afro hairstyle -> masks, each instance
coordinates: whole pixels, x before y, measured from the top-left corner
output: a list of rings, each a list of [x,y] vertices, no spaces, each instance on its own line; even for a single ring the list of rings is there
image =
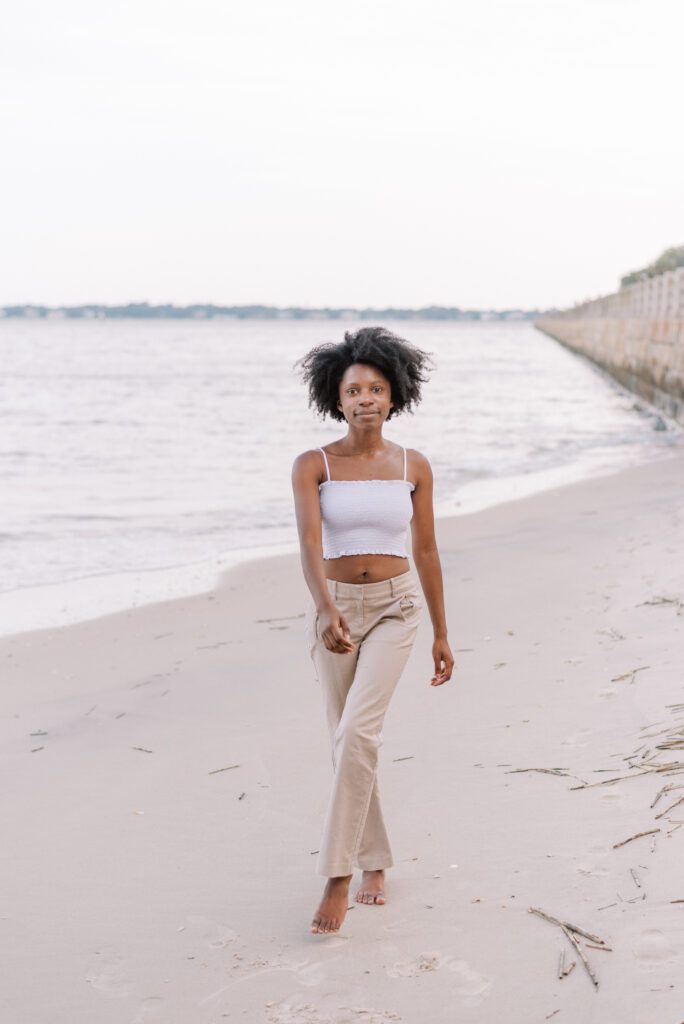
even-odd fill
[[[293,365],[301,368],[302,381],[308,386],[309,406],[313,406],[323,419],[327,415],[338,421],[344,421],[344,415],[337,407],[340,383],[347,368],[355,364],[371,365],[382,373],[389,382],[393,404],[387,418],[405,411],[412,412],[412,406],[421,401],[421,383],[428,380],[427,372],[432,365],[430,355],[382,327],[364,327],[354,332],[346,332],[342,343],[324,343],[313,348]]]

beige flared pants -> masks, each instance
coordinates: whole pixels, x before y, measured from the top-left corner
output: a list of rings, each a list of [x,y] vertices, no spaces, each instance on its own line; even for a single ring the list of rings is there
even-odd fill
[[[306,615],[306,629],[310,652],[322,690],[332,750],[334,777],[317,864],[318,873],[330,877],[352,874],[355,865],[362,869],[376,870],[393,866],[392,853],[380,805],[377,780],[377,765],[384,717],[413,645],[421,615],[422,599],[413,573],[409,571],[384,581],[364,584],[349,584],[328,580],[328,589],[335,604],[348,623],[355,648],[352,652],[341,654],[328,651],[319,635],[318,617],[313,599],[309,599]]]

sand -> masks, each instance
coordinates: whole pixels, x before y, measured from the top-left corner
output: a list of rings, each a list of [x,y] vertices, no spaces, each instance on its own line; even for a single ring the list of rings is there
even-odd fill
[[[684,787],[684,775],[654,771],[653,765],[684,760],[684,749],[654,749],[684,724],[684,680],[684,475],[684,459],[679,456],[438,523],[451,641],[459,668],[450,684],[432,689],[428,614],[386,720],[379,779],[397,865],[388,874],[385,907],[353,905],[338,935],[323,937],[308,932],[323,881],[313,871],[332,772],[321,701],[302,631],[306,589],[295,555],[244,564],[227,574],[213,592],[53,630],[19,634],[0,642],[2,725],[2,870],[0,1019],[11,1024],[206,1024],[228,1020],[270,1024],[505,1022],[509,1024],[684,1021],[684,901],[684,814],[684,803],[657,819],[684,791],[675,788],[651,805],[662,786]],[[583,947],[600,984],[597,991],[561,929],[528,911],[534,906],[597,935],[612,951]],[[560,951],[578,966],[559,981]],[[614,849],[613,844],[654,827],[661,831]],[[653,769],[637,776],[639,758]],[[626,781],[593,785],[627,773]]]

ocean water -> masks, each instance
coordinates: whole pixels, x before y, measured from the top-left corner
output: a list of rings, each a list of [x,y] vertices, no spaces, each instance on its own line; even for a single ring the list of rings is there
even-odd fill
[[[0,547],[2,559],[0,615],[6,627],[11,608],[25,607],[21,627],[44,623],[36,608],[61,607],[66,618],[78,617],[75,580],[90,579],[87,607],[103,610],[113,604],[93,602],[95,576],[101,593],[120,593],[117,607],[158,596],[149,571],[167,569],[165,591],[201,587],[219,569],[250,553],[285,550],[297,544],[290,485],[291,462],[298,453],[343,435],[345,426],[316,418],[293,365],[314,343],[339,340],[355,322],[301,321],[7,320],[0,320]],[[523,322],[444,323],[417,321],[387,325],[432,354],[436,367],[417,412],[392,419],[385,427],[386,437],[424,452],[433,463],[437,514],[468,511],[540,488],[667,454],[681,443],[682,433],[595,368]],[[121,598],[121,574],[136,582],[127,598]]]

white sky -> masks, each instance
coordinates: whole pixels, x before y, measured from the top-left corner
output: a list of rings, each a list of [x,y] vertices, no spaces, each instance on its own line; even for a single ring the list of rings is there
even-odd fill
[[[468,4],[451,0],[240,0],[24,0],[4,13],[0,49],[1,176],[0,304],[150,301],[326,305],[447,305],[482,308],[564,305],[615,289],[620,275],[652,260],[666,247],[684,243],[684,185],[681,72],[684,7],[678,0],[472,0]]]

